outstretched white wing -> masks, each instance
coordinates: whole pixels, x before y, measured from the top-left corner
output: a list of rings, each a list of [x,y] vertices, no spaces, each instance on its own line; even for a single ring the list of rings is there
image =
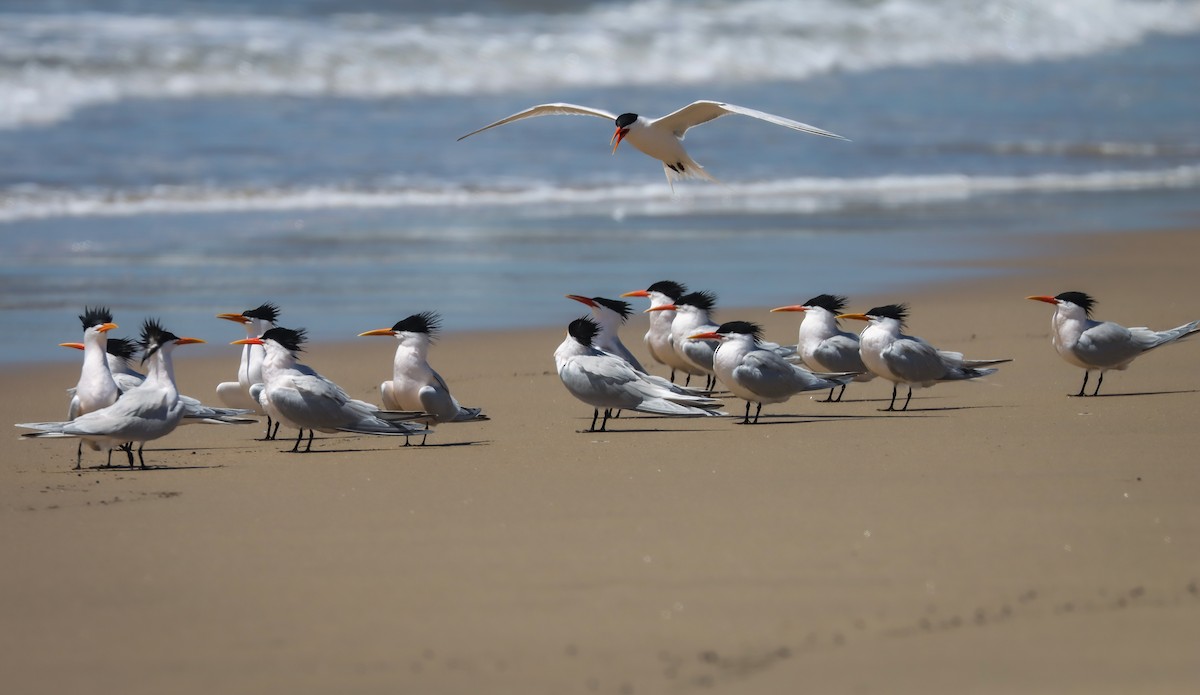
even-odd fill
[[[681,139],[689,128],[706,123],[717,118],[732,114],[744,115],[795,130],[811,134],[843,140],[847,138],[811,125],[757,110],[726,103],[704,100],[694,102],[674,112],[653,121],[652,125],[666,128]]]
[[[551,103],[534,106],[478,129],[458,138],[459,141],[485,130],[520,120],[536,117],[554,115],[581,115],[598,117],[613,121],[617,118],[617,116],[601,109],[565,103]]]

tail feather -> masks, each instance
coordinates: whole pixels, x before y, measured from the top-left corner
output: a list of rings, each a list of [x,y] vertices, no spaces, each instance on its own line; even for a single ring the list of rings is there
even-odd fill
[[[1169,330],[1155,332],[1155,341],[1146,349],[1151,349],[1187,338],[1200,332],[1200,319]]]
[[[716,410],[689,406],[661,398],[647,399],[633,409],[640,412],[683,417],[721,416],[727,414]]]

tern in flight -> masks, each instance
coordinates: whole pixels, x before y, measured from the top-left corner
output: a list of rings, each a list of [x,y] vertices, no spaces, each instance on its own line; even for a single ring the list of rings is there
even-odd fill
[[[846,298],[838,295],[821,294],[801,304],[773,308],[770,312],[805,312],[798,333],[797,353],[805,366],[814,371],[832,373],[855,372],[854,381],[864,382],[873,379],[875,375],[866,368],[859,353],[859,338],[856,334],[839,329],[837,316],[844,311]],[[826,402],[840,402],[847,385],[843,383],[835,400],[831,390]]]
[[[614,122],[616,128],[610,141],[613,154],[621,142],[626,140],[638,150],[662,163],[667,180],[672,189],[675,179],[697,178],[716,181],[705,169],[694,161],[685,149],[682,142],[687,131],[691,128],[724,116],[733,114],[747,116],[798,131],[841,140],[848,139],[834,133],[797,121],[749,108],[715,101],[701,99],[660,118],[647,118],[634,113],[614,114],[602,109],[566,103],[555,103],[536,105],[459,137],[459,141],[488,129],[525,119],[553,115],[578,115],[599,117]]]
[[[743,321],[733,321],[724,323],[712,331],[689,336],[696,340],[720,340],[714,355],[713,365],[716,376],[735,396],[746,401],[745,416],[741,424],[757,424],[763,403],[780,403],[803,391],[833,389],[849,380],[852,374],[818,375],[790,363],[774,351],[760,347],[761,328],[755,324]],[[749,420],[751,402],[758,404],[753,420]]]
[[[1143,327],[1128,328],[1113,322],[1092,320],[1091,314],[1097,300],[1082,292],[1069,291],[1053,296],[1031,296],[1026,299],[1045,302],[1056,306],[1051,322],[1052,342],[1056,350],[1065,361],[1085,370],[1083,383],[1077,396],[1084,396],[1089,376],[1092,370],[1100,372],[1092,396],[1098,395],[1106,370],[1124,370],[1138,357],[1148,351],[1183,339],[1200,332],[1200,319],[1162,332]]]
[[[861,320],[870,322],[860,335],[860,354],[865,365],[871,372],[893,383],[892,398],[886,411],[893,411],[899,383],[908,385],[908,393],[902,410],[907,410],[913,386],[929,387],[939,382],[973,379],[989,375],[999,370],[987,366],[1008,362],[1012,359],[966,360],[961,353],[939,350],[922,339],[902,333],[908,310],[906,305],[893,304],[874,308],[864,313],[841,314],[836,318]]]

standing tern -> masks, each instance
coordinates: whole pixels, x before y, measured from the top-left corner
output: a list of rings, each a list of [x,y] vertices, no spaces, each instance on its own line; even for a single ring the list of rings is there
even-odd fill
[[[637,372],[646,372],[643,366],[621,341],[618,334],[619,327],[625,323],[633,311],[627,302],[599,297],[586,297],[568,293],[567,298],[580,302],[589,307],[593,318],[600,328],[592,343],[601,350],[622,358],[631,364]]]
[[[427,429],[410,423],[386,420],[377,407],[363,401],[353,399],[339,386],[298,361],[297,357],[305,340],[305,331],[276,327],[264,332],[262,336],[235,341],[231,344],[263,345],[265,352],[263,367],[263,394],[278,420],[298,429],[299,433],[291,452],[298,452],[304,429],[310,430],[305,453],[310,452],[315,429],[328,433],[340,431],[362,434],[408,436],[428,433]]]
[[[690,417],[725,415],[717,410],[721,403],[714,399],[677,392],[665,387],[661,378],[653,378],[635,370],[626,361],[597,349],[592,342],[601,328],[589,317],[582,317],[569,323],[567,336],[554,353],[557,370],[563,384],[573,396],[594,408],[593,419],[588,432],[595,432],[600,408],[604,408],[604,416],[599,431],[605,431],[612,409],[627,409],[663,415]]]
[[[717,344],[715,340],[695,340],[689,337],[700,332],[712,332],[717,326],[710,316],[716,301],[716,294],[706,291],[698,291],[685,294],[669,304],[649,307],[646,312],[672,311],[676,314],[671,324],[670,335],[670,344],[674,354],[671,364],[688,375],[684,386],[690,384],[691,375],[702,375],[706,377],[705,390],[712,390],[715,379],[712,364],[713,357]]]
[[[812,371],[834,373],[853,372],[857,373],[853,381],[865,382],[873,379],[875,375],[866,368],[859,353],[859,337],[855,334],[840,329],[837,316],[845,310],[846,297],[821,293],[801,304],[773,308],[770,312],[804,312],[798,335],[797,351],[802,362]],[[840,402],[847,386],[843,383],[835,401]],[[825,402],[834,402],[832,388]]]
[[[1099,373],[1093,396],[1098,395],[1106,370],[1124,370],[1138,357],[1148,351],[1183,339],[1200,332],[1200,320],[1163,331],[1155,331],[1145,327],[1128,328],[1113,322],[1092,320],[1091,313],[1097,301],[1083,292],[1069,291],[1053,296],[1031,296],[1026,299],[1044,302],[1055,305],[1055,311],[1051,321],[1052,342],[1059,355],[1067,362],[1085,370],[1083,383],[1077,396],[1084,396],[1090,372],[1096,369]]]
[[[83,344],[65,343],[60,345],[73,347],[77,345],[85,352],[78,383],[71,391],[71,398],[66,419],[73,420],[82,415],[110,406],[118,399],[120,392],[113,378],[107,359],[108,332],[117,327],[109,310],[103,307],[85,307],[84,313],[79,316],[84,331]],[[82,450],[85,439],[78,443],[75,469],[81,469]],[[99,450],[100,446],[96,442],[88,441],[89,448]],[[111,447],[108,454],[111,465]]]
[[[145,465],[142,451],[146,442],[160,438],[174,431],[182,418],[184,410],[175,383],[171,353],[177,346],[205,342],[197,338],[179,337],[164,329],[158,321],[149,318],[143,324],[141,342],[144,355],[143,361],[149,360],[148,376],[141,385],[125,393],[112,405],[81,416],[72,421],[53,423],[23,423],[16,426],[40,431],[22,436],[30,438],[45,437],[77,437],[101,446],[117,447],[127,442],[138,443],[138,460],[143,469]]]
[[[451,394],[447,383],[428,363],[428,351],[440,328],[440,316],[434,312],[423,312],[406,317],[389,328],[370,330],[357,335],[362,336],[394,336],[397,341],[392,378],[379,384],[384,408],[395,411],[420,411],[428,416],[416,420],[427,425],[442,423],[479,421],[489,419],[480,408],[462,407]]]
[[[757,403],[753,424],[757,424],[764,403],[781,403],[804,391],[832,389],[847,382],[852,375],[844,374],[820,376],[790,363],[774,351],[760,348],[761,327],[755,324],[743,321],[731,321],[723,324],[711,331],[701,332],[690,337],[696,340],[720,340],[714,355],[714,368],[717,378],[737,397],[746,401],[745,415],[741,424],[750,424],[750,404]]]
[[[565,103],[553,103],[534,106],[461,136],[459,141],[488,129],[529,118],[553,115],[575,115],[592,116],[614,121],[616,128],[610,142],[614,154],[620,143],[626,139],[638,150],[662,163],[667,180],[672,189],[674,180],[693,177],[713,181],[717,181],[691,158],[682,144],[685,133],[691,128],[730,114],[743,115],[802,132],[842,140],[848,140],[837,134],[803,123],[753,109],[721,102],[704,100],[694,102],[661,118],[646,118],[633,113],[617,115],[601,109]]]
[[[864,313],[841,314],[836,318],[868,321],[869,325],[860,334],[860,354],[865,365],[871,372],[893,383],[891,402],[885,411],[893,411],[899,383],[908,385],[908,393],[902,410],[907,410],[914,386],[929,387],[939,382],[973,379],[996,373],[997,369],[980,367],[1008,362],[1012,359],[966,360],[961,353],[939,350],[920,338],[901,333],[908,314],[908,306],[893,304],[874,308]]]
[[[644,338],[645,345],[655,361],[671,368],[670,381],[674,383],[676,368],[669,360],[673,357],[670,326],[676,314],[674,310],[656,311],[649,314],[649,328]],[[673,304],[675,300],[687,293],[687,288],[682,284],[668,280],[655,282],[646,289],[624,293],[620,297],[647,297],[652,308]]]
[[[217,387],[217,394],[222,403],[232,408],[247,408],[267,417],[267,429],[262,440],[273,440],[277,434],[278,426],[259,401],[250,394],[252,385],[262,383],[262,363],[264,351],[261,345],[248,344],[243,346],[236,382],[220,382]],[[257,307],[240,313],[220,313],[216,317],[242,324],[248,338],[259,336],[269,328],[274,327],[279,314],[278,306],[270,303],[265,303]]]

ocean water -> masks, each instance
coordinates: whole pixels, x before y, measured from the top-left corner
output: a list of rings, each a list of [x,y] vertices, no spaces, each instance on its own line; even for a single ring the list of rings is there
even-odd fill
[[[298,0],[0,0],[0,317],[9,329],[0,362],[78,359],[55,344],[79,338],[77,315],[85,304],[109,304],[124,335],[147,315],[162,316],[170,330],[220,343],[241,335],[212,315],[275,301],[286,325],[307,327],[315,340],[341,340],[423,310],[440,310],[449,330],[566,324],[582,310],[563,293],[614,296],[667,277],[717,292],[725,306],[793,303],[818,293],[878,291],[975,272],[957,261],[1015,253],[1014,235],[1195,225],[1200,218],[1200,0],[753,0],[741,3],[628,0],[622,2]],[[728,101],[804,121],[847,136],[851,143],[813,137],[742,117],[726,117],[688,132],[690,154],[723,183],[681,183],[671,192],[659,164],[627,146],[610,155],[611,124],[583,116],[530,119],[455,142],[458,136],[533,104],[560,101],[660,116],[699,98]]]

